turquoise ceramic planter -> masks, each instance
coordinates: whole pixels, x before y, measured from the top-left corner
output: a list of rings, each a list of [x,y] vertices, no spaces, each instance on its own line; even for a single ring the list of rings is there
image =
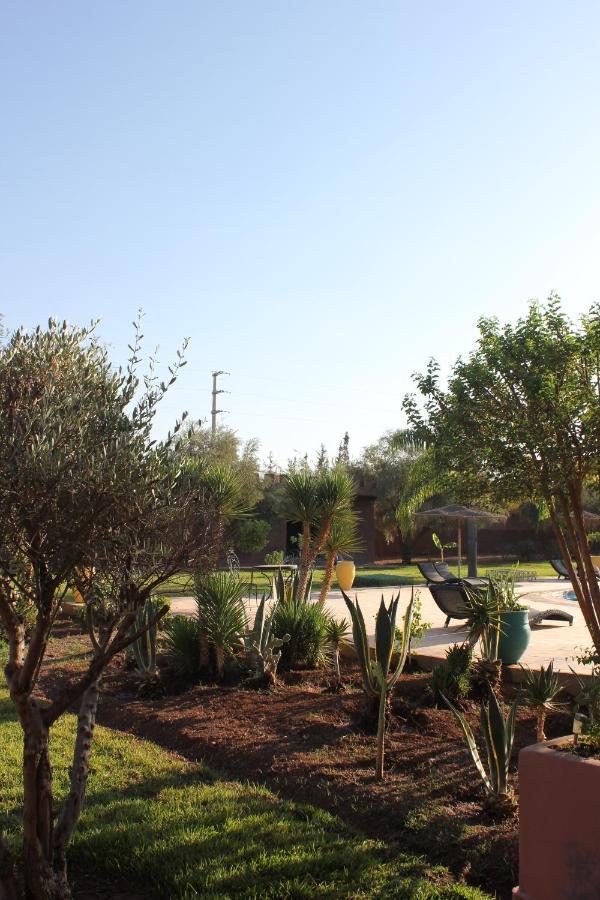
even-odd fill
[[[503,664],[509,665],[518,663],[528,646],[531,638],[531,633],[528,616],[528,609],[522,610],[506,611],[501,614],[499,649],[499,656]]]

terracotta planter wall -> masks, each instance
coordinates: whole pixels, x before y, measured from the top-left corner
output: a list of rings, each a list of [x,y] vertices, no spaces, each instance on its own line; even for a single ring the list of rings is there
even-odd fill
[[[568,753],[557,751],[554,747],[570,742],[572,738],[562,738],[543,744],[537,744],[523,749],[519,755],[519,854],[520,882],[512,896],[521,900],[593,900],[600,897],[600,760],[584,759]]]

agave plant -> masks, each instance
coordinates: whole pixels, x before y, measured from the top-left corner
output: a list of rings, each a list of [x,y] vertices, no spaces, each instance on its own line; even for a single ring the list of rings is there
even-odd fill
[[[513,746],[516,715],[518,704],[517,697],[505,717],[494,692],[490,689],[488,702],[481,702],[480,725],[486,747],[489,771],[487,772],[481,759],[472,729],[466,717],[443,695],[444,700],[456,719],[462,730],[477,771],[481,777],[491,808],[499,812],[507,812],[514,807],[513,793],[509,780],[509,764]]]
[[[252,628],[246,620],[246,631],[244,637],[244,643],[247,656],[256,678],[268,684],[274,684],[276,679],[276,673],[283,645],[290,640],[290,634],[285,634],[279,638],[274,635],[272,626],[274,609],[267,613],[266,602],[268,598],[264,594],[257,608]]]
[[[340,666],[340,650],[342,646],[347,643],[347,636],[349,625],[347,619],[343,618],[338,620],[331,618],[327,625],[326,634],[327,640],[331,653],[331,657],[334,665],[336,676],[336,680],[338,688],[342,687],[342,682]]]
[[[553,661],[551,661],[546,669],[542,664],[539,672],[521,667],[523,672],[522,695],[524,704],[536,711],[536,736],[538,742],[546,741],[546,737],[544,729],[546,717],[549,712],[560,710],[565,708],[563,704],[556,701],[556,697],[562,691],[558,678],[553,669]]]
[[[376,766],[376,777],[383,780],[384,762],[384,746],[386,715],[388,698],[402,672],[407,658],[414,601],[414,590],[411,594],[411,600],[404,618],[404,626],[399,648],[396,639],[396,619],[400,595],[400,591],[387,608],[382,597],[376,620],[375,637],[375,653],[372,659],[364,618],[357,599],[353,602],[343,591],[344,599],[351,616],[354,646],[359,665],[363,687],[367,697],[378,701],[377,753]],[[392,659],[395,649],[399,655],[396,664],[392,669]]]

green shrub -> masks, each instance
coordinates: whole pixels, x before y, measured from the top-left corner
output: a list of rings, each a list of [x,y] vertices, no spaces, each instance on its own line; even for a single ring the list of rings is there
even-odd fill
[[[171,667],[181,678],[196,678],[201,672],[201,656],[198,624],[197,620],[187,616],[177,615],[168,619],[164,629],[164,639],[167,658]]]
[[[598,531],[588,533],[587,539],[589,546],[591,552],[596,553],[600,552],[600,532]]]
[[[432,688],[436,702],[442,701],[442,695],[451,700],[460,700],[468,695],[470,688],[470,672],[472,664],[472,649],[468,643],[452,645],[446,652],[446,660],[434,669],[432,675]]]
[[[271,525],[266,521],[259,519],[246,519],[239,522],[237,526],[238,532],[238,537],[236,542],[236,546],[239,551],[246,553],[257,553],[262,551],[267,544],[271,529]]]
[[[330,617],[319,605],[306,602],[285,601],[278,603],[273,613],[273,632],[275,637],[282,639],[287,634],[289,639],[282,647],[280,668],[303,667],[314,668],[324,660],[328,637],[328,625]]]
[[[280,565],[284,564],[285,554],[283,550],[275,550],[265,554],[264,561],[266,565]]]

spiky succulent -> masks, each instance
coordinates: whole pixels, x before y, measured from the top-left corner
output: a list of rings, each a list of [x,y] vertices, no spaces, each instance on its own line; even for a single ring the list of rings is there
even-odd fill
[[[255,677],[270,683],[274,682],[283,644],[291,639],[288,633],[279,638],[273,634],[272,627],[274,609],[268,614],[266,604],[267,599],[264,594],[256,611],[252,628],[246,620],[246,630],[244,636],[244,642],[246,653]]]
[[[409,647],[409,640],[415,596],[413,590],[404,621],[404,626],[399,648],[397,647],[396,630],[396,621],[400,592],[391,601],[387,608],[382,595],[380,606],[376,617],[374,658],[372,658],[364,619],[357,598],[354,603],[343,591],[344,599],[351,616],[354,646],[358,661],[363,687],[367,696],[379,701],[377,745],[376,777],[383,779],[385,721],[388,696],[400,677],[406,661]],[[396,665],[392,668],[392,660],[395,650],[398,655]]]
[[[541,666],[539,672],[521,667],[523,672],[522,693],[522,698],[525,705],[535,710],[536,716],[536,729],[538,743],[547,740],[544,729],[547,713],[565,708],[565,704],[559,703],[556,698],[562,689],[559,680],[553,669],[553,660],[547,667]]]
[[[498,810],[509,810],[513,804],[512,791],[509,780],[509,765],[513,744],[518,698],[513,703],[505,717],[494,692],[490,689],[488,702],[481,702],[480,723],[482,735],[486,746],[489,771],[486,771],[480,756],[472,729],[466,717],[444,696],[445,702],[455,717],[463,732],[475,766],[481,778],[492,807]]]
[[[157,624],[155,619],[162,605],[150,598],[136,614],[134,629],[136,632],[144,628],[144,633],[133,643],[133,651],[137,670],[139,674],[146,678],[154,678],[157,673]]]

